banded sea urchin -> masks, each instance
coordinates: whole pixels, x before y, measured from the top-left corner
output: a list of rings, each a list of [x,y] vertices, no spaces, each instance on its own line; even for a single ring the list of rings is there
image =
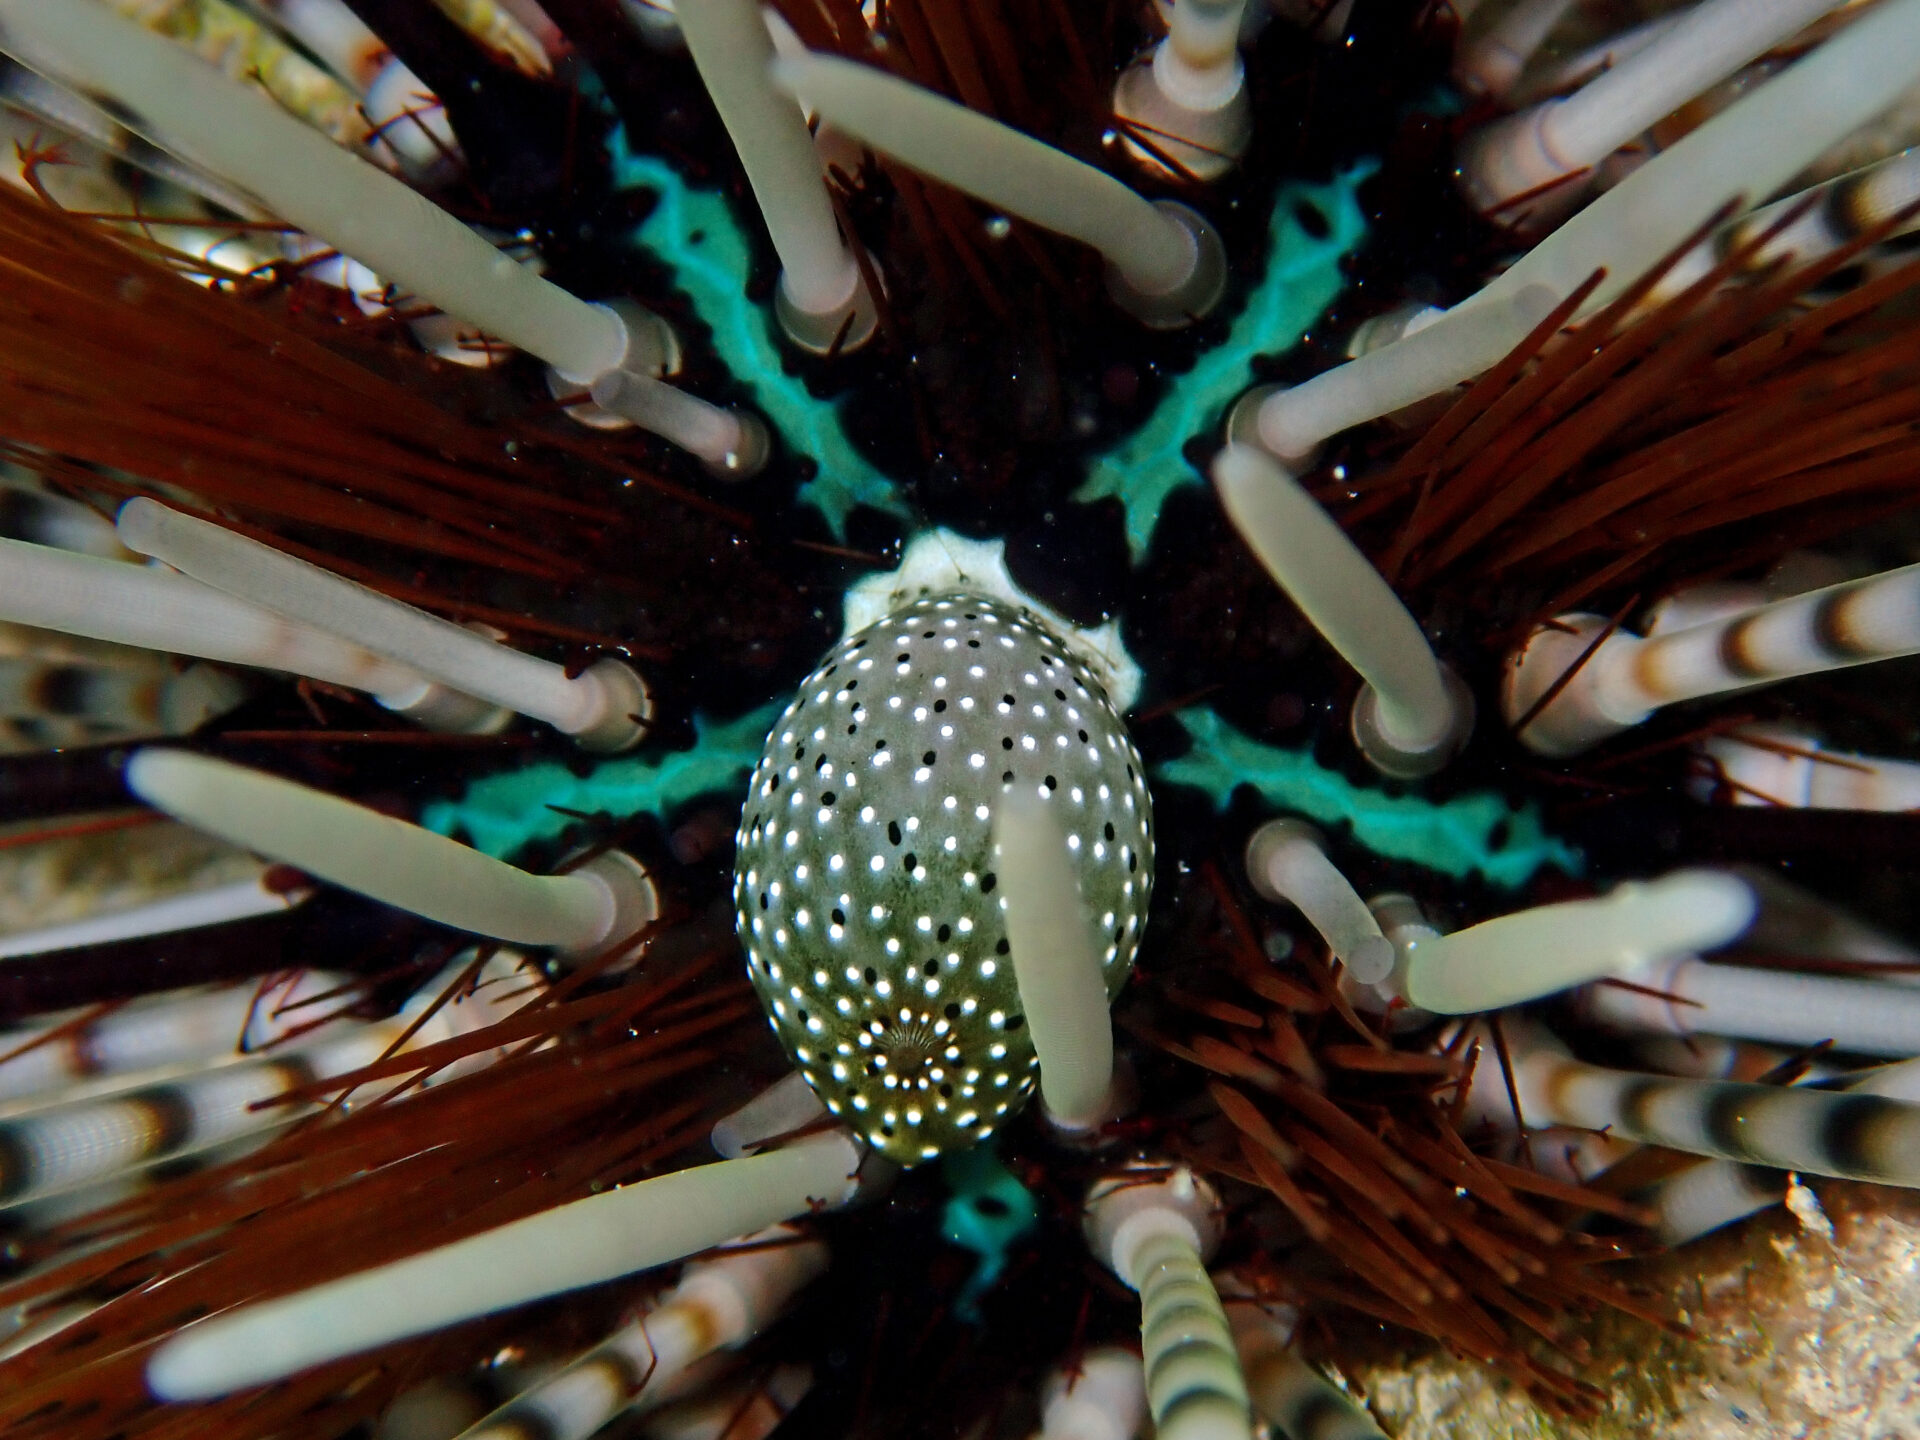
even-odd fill
[[[1900,918],[1877,864],[1821,873],[1819,811],[1745,805],[1795,769],[1910,751],[1911,735],[1843,688],[1781,730],[1684,712],[1565,765],[1529,754],[1623,624],[1697,646],[1724,617],[1913,557],[1860,521],[1907,507],[1915,371],[1898,165],[1728,226],[1920,71],[1920,7],[1712,4],[1522,74],[1564,3],[1485,6],[1459,53],[1463,81],[1522,102],[1609,66],[1607,84],[1494,125],[1439,86],[1453,21],[1425,6],[1294,6],[1334,49],[1277,28],[1235,58],[1236,5],[1184,4],[1152,61],[1128,64],[1157,20],[1061,0],[1012,30],[993,4],[790,2],[766,35],[752,6],[686,1],[694,63],[641,50],[612,0],[353,0],[371,31],[334,3],[124,5],[275,87],[267,107],[94,3],[0,3],[5,43],[180,153],[141,144],[17,72],[7,93],[166,179],[124,199],[111,165],[64,176],[42,139],[20,136],[30,185],[99,184],[98,224],[5,196],[6,458],[33,473],[31,619],[94,637],[309,673],[305,686],[196,670],[147,703],[155,663],[78,638],[24,632],[8,736],[63,748],[0,768],[36,860],[80,836],[168,834],[125,806],[118,751],[65,746],[192,729],[192,744],[430,823],[518,866],[430,874],[448,843],[361,808],[337,833],[408,839],[312,848],[252,797],[301,789],[229,763],[151,753],[126,772],[136,791],[309,873],[228,855],[218,900],[160,878],[106,924],[29,930],[0,978],[21,1011],[79,1005],[21,1030],[0,1070],[53,1089],[0,1122],[19,1325],[0,1420],[24,1433],[548,1433],[632,1423],[751,1342],[767,1357],[705,1423],[802,1434],[1019,1434],[1031,1410],[1179,1436],[1331,1413],[1361,1435],[1373,1424],[1285,1346],[1343,1354],[1342,1313],[1436,1336],[1567,1412],[1599,1406],[1570,1316],[1600,1306],[1669,1319],[1598,1264],[1752,1208],[1787,1185],[1756,1162],[1905,1180],[1905,1066],[1785,1090],[1826,1057],[1731,1049],[1734,1084],[1639,1076],[1697,1060],[1591,1027],[1716,1030],[1905,1055],[1899,947],[1758,872],[1641,876],[1743,855],[1810,868],[1827,896]],[[947,585],[866,626],[920,692],[868,696],[861,651],[834,649],[783,721],[753,710],[814,664],[837,592],[924,520],[1008,536],[1016,568],[1062,610],[1115,614],[1146,668],[1143,708],[1054,623]],[[1143,1082],[1060,1145],[995,1108],[1048,1074],[1012,890],[1041,872],[1083,915],[1096,1016],[1139,951],[1117,1048]],[[1627,153],[1518,196],[1502,176],[1519,137],[1647,120],[1620,76],[1731,80]],[[1247,531],[1281,493],[1323,538],[1261,556],[1380,691],[1355,689],[1239,546],[1196,472],[1235,394],[1257,379],[1215,472]],[[879,1173],[783,1073],[727,935],[729,875],[752,970],[792,1060],[891,1154],[977,1142],[863,1209]],[[1527,700],[1495,719],[1498,673],[1533,626],[1586,606],[1601,613]],[[319,954],[338,979],[120,1003],[162,973],[243,974]],[[615,668],[638,681],[588,731],[636,753],[597,761],[481,700],[560,726]],[[1282,290],[1330,296],[1366,211],[1376,226],[1336,314],[1296,353]],[[1522,1000],[1597,974],[1601,993],[1523,1019],[1449,1025],[1418,1011]],[[1254,907],[1236,872],[1245,834],[1275,808],[1319,822],[1251,855],[1254,890],[1328,933]],[[259,1002],[286,1062],[237,1061],[202,1031]],[[1642,1190],[1658,1149],[1587,1184],[1630,1135],[1716,1157]],[[1299,568],[1337,555],[1388,598],[1369,620]],[[1731,597],[1684,583],[1763,568],[1819,530],[1839,554],[1798,558]],[[614,1277],[736,1239],[656,1299]],[[164,1057],[193,1076],[99,1075],[100,1098],[69,1090],[112,1058]],[[1145,936],[1149,773],[1161,818],[1160,912]],[[168,602],[167,626],[99,602],[88,576]],[[1005,639],[1027,657],[1008,679],[942,661]],[[567,897],[565,931],[522,927],[508,895]],[[397,72],[447,98],[400,108],[355,87]],[[1036,809],[1052,827],[1013,874],[993,854]],[[1726,940],[1831,977],[1692,956]],[[439,210],[302,125],[438,188]],[[214,1098],[244,1073],[284,1087],[270,1110]],[[1799,787],[1808,800],[1895,804],[1897,786]],[[198,808],[168,777],[219,776],[239,800]],[[461,931],[575,946],[522,963]],[[1585,915],[1605,919],[1541,967],[1526,952]],[[189,218],[227,241],[165,246],[152,227]],[[344,1076],[324,1058],[364,1042],[394,1050]],[[258,276],[220,265],[247,244],[277,250]],[[130,566],[121,543],[174,562],[192,579]],[[1520,1139],[1543,1119],[1613,1131]],[[483,639],[390,601],[503,631]],[[413,343],[486,370],[438,371]],[[511,1011],[475,1035],[442,1019]],[[937,1234],[972,1234],[976,1273]],[[332,874],[399,910],[311,883]],[[1920,647],[1894,622],[1876,654]]]

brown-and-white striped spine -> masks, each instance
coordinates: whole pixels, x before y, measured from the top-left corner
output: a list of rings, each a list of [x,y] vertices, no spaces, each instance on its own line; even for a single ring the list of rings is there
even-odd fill
[[[747,1237],[711,1259],[690,1264],[679,1285],[643,1317],[613,1332],[576,1361],[522,1393],[465,1433],[462,1440],[583,1440],[616,1417],[652,1409],[682,1393],[691,1368],[717,1351],[741,1346],[780,1315],[795,1293],[826,1269],[827,1247],[782,1223]]]
[[[1619,630],[1607,635],[1608,621],[1591,614],[1567,614],[1537,630],[1511,659],[1502,698],[1504,714],[1529,747],[1549,755],[1575,754],[1641,722],[1662,706],[1760,684],[1920,652],[1920,564],[1779,599],[1754,610],[1644,638]]]

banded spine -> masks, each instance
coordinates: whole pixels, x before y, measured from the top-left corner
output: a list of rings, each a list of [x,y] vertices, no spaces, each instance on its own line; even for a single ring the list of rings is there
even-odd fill
[[[825,1270],[827,1247],[782,1224],[745,1238],[712,1259],[690,1265],[677,1287],[645,1316],[617,1330],[557,1374],[542,1380],[465,1432],[464,1440],[583,1440],[617,1417],[653,1409],[683,1389],[691,1367],[719,1350],[739,1347],[779,1316],[795,1293]]]
[[[1248,1385],[1260,1414],[1287,1440],[1387,1440],[1384,1433],[1359,1404],[1292,1351],[1279,1348],[1246,1365]]]
[[[1786,725],[1751,725],[1701,741],[1695,752],[1701,768],[1691,789],[1701,799],[1723,799],[1735,805],[1894,812],[1920,808],[1920,762],[1834,750],[1810,733]]]
[[[59,1104],[0,1121],[0,1208],[40,1198],[297,1119],[304,1107],[258,1108],[318,1082],[373,1063],[400,1034],[399,1026],[385,1025],[278,1057],[247,1061],[97,1099]]]
[[[173,991],[115,1008],[91,1018],[73,1014],[41,1018],[30,1024],[0,1031],[0,1102],[20,1101],[82,1081],[182,1064],[211,1063],[272,1044],[322,1016],[309,1001],[346,983],[338,976],[309,971],[286,985],[241,985]]]
[[[1706,1156],[1828,1176],[1920,1187],[1920,1105],[1868,1094],[1823,1092],[1730,1081],[1685,1080],[1606,1068],[1574,1060],[1542,1032],[1511,1022],[1506,1025],[1520,1110],[1529,1125],[1558,1124],[1608,1131],[1612,1136]]]
[[[1247,1433],[1250,1400],[1233,1349],[1226,1318],[1196,1247],[1183,1235],[1169,1229],[1144,1239],[1134,1251],[1128,1280],[1141,1294],[1143,1351],[1147,1370],[1148,1400],[1157,1433],[1169,1440],[1185,1440]]]
[[[1549,755],[1574,755],[1640,723],[1663,706],[1756,685],[1920,652],[1920,565],[1909,566],[1787,597],[1754,610],[1644,638],[1608,629],[1610,621],[1591,614],[1566,614],[1537,630],[1512,658],[1502,696],[1506,717],[1531,749]]]
[[[1219,1243],[1218,1197],[1184,1166],[1164,1173],[1139,1164],[1101,1179],[1090,1193],[1084,1212],[1088,1239],[1096,1254],[1141,1298],[1141,1329],[1148,1401],[1157,1434],[1164,1440],[1251,1440],[1252,1408],[1225,1312],[1205,1268],[1205,1256]]]

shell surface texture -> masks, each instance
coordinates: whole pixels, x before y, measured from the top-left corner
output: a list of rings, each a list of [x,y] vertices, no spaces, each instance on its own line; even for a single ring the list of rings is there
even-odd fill
[[[887,1157],[908,1165],[984,1140],[1031,1094],[1038,1070],[1009,955],[990,830],[996,797],[1021,784],[1058,806],[1088,923],[1104,931],[1102,954],[1109,1004],[1126,980],[1143,930],[1153,875],[1151,808],[1141,758],[1098,680],[1051,628],[1028,611],[961,591],[923,598],[839,643],[808,678],[774,727],[752,779],[739,833],[734,898],[750,975],[776,1034],[823,1102]]]

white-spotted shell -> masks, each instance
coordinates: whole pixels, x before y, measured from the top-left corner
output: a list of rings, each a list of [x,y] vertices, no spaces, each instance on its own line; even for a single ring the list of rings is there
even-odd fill
[[[774,727],[750,786],[738,840],[735,900],[750,973],[776,1033],[825,1104],[880,1151],[905,1165],[972,1144],[992,1133],[1030,1095],[1038,1070],[1007,947],[991,841],[992,808],[1006,786],[1027,785],[1057,807],[1077,869],[1084,911],[1101,932],[1109,1003],[1126,980],[1145,922],[1153,865],[1150,802],[1139,755],[1097,680],[1053,631],[1030,612],[968,593],[925,598],[843,641],[827,656]]]

